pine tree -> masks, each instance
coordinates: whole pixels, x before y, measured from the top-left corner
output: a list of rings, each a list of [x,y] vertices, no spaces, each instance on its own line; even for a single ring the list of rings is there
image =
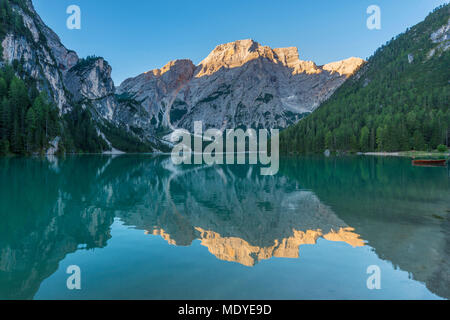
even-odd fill
[[[12,152],[18,154],[23,154],[24,151],[23,146],[22,139],[22,135],[20,131],[19,122],[17,118],[14,121],[11,134],[11,143],[10,147]]]
[[[10,113],[9,102],[8,100],[5,96],[0,102],[0,139],[7,139],[9,138],[10,128]]]
[[[426,148],[424,139],[422,133],[418,130],[417,129],[414,133],[413,138],[413,146],[414,150],[423,150]]]
[[[413,148],[434,149],[440,144],[449,145],[450,131],[450,88],[448,81],[450,74],[450,51],[443,51],[431,57],[426,56],[435,46],[430,40],[429,33],[447,24],[450,11],[450,5],[446,5],[431,13],[425,20],[378,49],[359,73],[350,78],[326,101],[313,113],[295,125],[280,133],[280,150],[303,152],[320,152],[321,131],[314,128],[326,128],[324,142],[324,147],[329,147],[331,137],[328,132],[332,133],[335,148],[339,150],[353,150],[405,151]],[[415,63],[409,64],[405,58],[405,52],[415,53]],[[369,142],[367,147],[367,129],[369,129]]]
[[[366,126],[364,126],[361,131],[360,139],[359,142],[359,146],[361,151],[366,152],[369,150],[369,128]]]
[[[35,147],[35,143],[36,141],[35,137],[36,125],[36,116],[34,111],[33,108],[30,108],[27,113],[26,118],[26,151],[28,152],[32,152]]]
[[[5,97],[8,93],[8,89],[6,81],[3,77],[0,77],[0,97]]]

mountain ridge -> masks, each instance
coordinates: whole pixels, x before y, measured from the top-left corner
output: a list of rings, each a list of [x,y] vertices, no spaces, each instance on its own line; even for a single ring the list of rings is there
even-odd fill
[[[7,153],[13,139],[15,147],[10,150],[15,153],[29,153],[80,152],[102,152],[123,148],[127,151],[152,151],[157,144],[148,131],[149,122],[145,120],[144,112],[138,104],[117,98],[114,83],[111,77],[111,67],[103,57],[92,56],[81,60],[75,51],[67,49],[61,42],[60,38],[42,20],[35,10],[31,0],[10,0],[2,2],[0,37],[1,43],[0,59],[2,67],[14,66],[14,75],[27,83],[27,92],[35,90],[46,93],[49,103],[54,103],[60,112],[57,120],[58,132],[51,136],[46,135],[45,141],[38,146],[34,142],[26,147],[26,136],[30,136],[30,141],[39,140],[35,135],[34,125],[25,126],[25,115],[30,111],[30,120],[36,112],[29,103],[20,107],[24,110],[18,113],[13,105],[7,104],[0,109],[2,118],[12,116],[13,120],[18,122],[15,128],[6,121],[6,128],[2,128],[2,149],[0,153]]]
[[[442,149],[449,145],[450,131],[450,72],[448,67],[450,63],[450,3],[436,8],[425,20],[410,28],[378,49],[365,65],[357,72],[311,115],[280,134],[280,150],[284,153],[322,153],[326,149],[337,152],[356,151],[364,152],[373,151],[390,151],[429,150]]]
[[[184,62],[194,65],[196,69],[195,77],[201,77],[205,75],[211,75],[223,68],[234,68],[243,66],[247,62],[260,58],[266,58],[277,64],[278,63],[286,67],[293,69],[292,74],[301,74],[299,73],[316,74],[324,71],[335,72],[348,77],[352,75],[358,67],[364,63],[364,59],[353,57],[328,63],[322,66],[318,66],[312,61],[300,60],[299,52],[297,47],[270,48],[269,46],[263,46],[252,39],[244,39],[218,45],[210,52],[208,56],[196,65],[189,59],[176,59],[168,62],[161,68],[153,69],[143,73],[145,74],[152,73],[156,76],[164,74],[172,67],[178,63]],[[137,77],[129,77],[122,82],[128,81]]]
[[[314,62],[300,60],[298,49],[293,47],[272,49],[251,39],[241,40],[219,45],[197,66],[187,59],[171,61],[160,69],[151,70],[136,77],[125,80],[119,87],[115,87],[111,74],[112,68],[104,58],[93,56],[81,59],[75,51],[67,49],[56,34],[45,24],[35,10],[31,0],[9,0],[2,3],[10,17],[2,17],[1,47],[2,51],[0,58],[6,64],[16,66],[15,74],[28,83],[29,92],[35,84],[38,91],[48,94],[50,104],[54,102],[59,111],[59,119],[55,119],[58,128],[43,143],[26,145],[26,135],[32,141],[36,140],[34,125],[26,125],[25,116],[30,113],[29,118],[33,119],[32,103],[27,103],[23,111],[13,116],[16,126],[8,125],[6,135],[1,137],[2,153],[8,153],[13,139],[15,147],[10,149],[15,153],[94,152],[134,151],[133,152],[168,150],[166,135],[178,128],[192,129],[193,121],[203,121],[205,127],[226,128],[285,128],[301,119],[304,115],[311,112],[347,79],[349,75],[364,63],[362,59],[350,59],[318,67]],[[0,109],[2,113],[11,111],[11,105]]]
[[[150,70],[135,77],[126,79],[117,89],[119,94],[126,94],[142,102],[143,107],[152,116],[152,123],[156,128],[156,135],[158,130],[164,133],[179,128],[192,129],[194,121],[203,121],[205,127],[212,127],[220,129],[241,127],[264,128],[284,128],[300,119],[307,113],[311,112],[352,74],[364,64],[364,60],[357,58],[351,58],[318,67],[314,62],[300,60],[297,48],[293,47],[272,49],[251,39],[246,39],[218,45],[197,66],[189,59],[173,60],[160,69]]]
[[[289,152],[293,144],[296,152],[322,151],[326,148],[334,150],[388,151],[411,148],[434,148],[440,143],[448,143],[448,74],[449,30],[448,5],[436,9],[428,18],[378,50],[367,64],[363,59],[353,57],[319,66],[313,62],[301,60],[297,47],[271,48],[249,39],[217,45],[197,66],[189,59],[174,60],[159,69],[151,70],[126,80],[116,88],[111,77],[111,67],[104,58],[92,56],[81,60],[75,51],[67,49],[56,34],[46,25],[35,11],[31,0],[9,0],[2,3],[6,10],[1,11],[2,27],[0,31],[2,65],[15,65],[15,73],[29,84],[29,93],[35,85],[39,92],[46,92],[60,111],[61,132],[50,136],[40,146],[40,152],[50,150],[100,152],[116,150],[142,152],[168,150],[166,138],[176,128],[192,130],[194,121],[202,121],[205,127],[223,130],[230,128],[284,129],[294,125],[283,133],[282,151]],[[39,151],[32,147],[25,147],[27,135],[33,141],[34,127],[26,128],[25,115],[34,120],[31,100],[6,128],[1,128],[1,153],[8,152],[11,141],[15,139],[15,150]],[[9,104],[0,107],[1,114],[12,110]],[[338,109],[327,107],[338,100],[342,108]],[[428,76],[430,69],[436,76]],[[329,120],[313,121],[322,117]],[[357,99],[362,108],[356,108]],[[417,105],[426,105],[422,111]],[[4,17],[5,12],[14,16]]]

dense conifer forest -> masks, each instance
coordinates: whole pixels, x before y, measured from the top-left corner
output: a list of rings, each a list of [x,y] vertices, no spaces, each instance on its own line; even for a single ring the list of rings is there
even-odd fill
[[[445,51],[431,40],[431,34],[448,23],[450,15],[450,4],[438,8],[422,22],[398,36],[377,50],[365,66],[336,91],[333,96],[308,117],[281,133],[280,140],[280,150],[285,153],[313,153],[322,152],[327,149],[334,151],[387,151],[434,150],[440,145],[449,145],[450,112],[450,50]]]
[[[23,61],[14,60],[11,66],[1,61],[0,76],[0,154],[24,154],[41,153],[51,147],[51,143],[58,136],[58,152],[100,152],[108,147],[105,141],[98,135],[88,110],[84,110],[79,106],[75,106],[71,112],[62,117],[58,109],[46,93],[38,91],[36,80],[30,78],[23,68]],[[30,31],[25,27],[22,17],[12,9],[11,4],[17,5],[27,13],[28,9],[23,0],[2,1],[0,3],[0,40],[9,32],[31,39]]]
[[[152,151],[152,146],[148,143],[144,143],[134,136],[129,134],[125,128],[120,128],[110,124],[96,122],[89,105],[73,104],[69,111],[63,115],[46,92],[37,91],[38,84],[36,80],[31,78],[24,69],[24,61],[14,60],[11,66],[2,61],[2,49],[0,45],[0,155],[11,154],[34,154],[45,153],[50,148],[57,148],[57,153],[99,153],[112,148],[99,133],[99,126],[107,128],[109,142],[114,146],[130,152],[147,152]],[[4,38],[10,32],[30,40],[34,39],[29,30],[25,27],[22,16],[12,9],[13,4],[19,7],[25,12],[29,12],[24,0],[0,0],[0,39]],[[82,69],[97,59],[94,55],[80,60],[74,68]],[[42,44],[47,45],[43,39]],[[35,41],[29,41],[32,45]]]

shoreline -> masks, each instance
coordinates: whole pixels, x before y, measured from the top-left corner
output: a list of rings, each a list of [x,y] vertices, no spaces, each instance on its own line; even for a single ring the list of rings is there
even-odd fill
[[[418,157],[434,157],[432,156],[449,157],[450,153],[446,153],[422,151],[402,151],[400,152],[373,152],[361,153],[362,155],[369,156],[374,156],[395,157],[407,157],[411,158]]]
[[[403,155],[399,152],[369,152],[365,153],[361,153],[362,155],[369,156],[388,156],[397,157],[406,156],[404,155]]]
[[[7,157],[36,157],[43,156],[41,157],[53,156],[57,157],[62,156],[71,156],[94,155],[116,156],[123,155],[153,155],[151,156],[161,155],[170,156],[172,153],[162,152],[125,152],[115,149],[113,150],[100,153],[76,153],[54,154],[49,153],[25,155],[11,154],[0,155],[0,158]],[[412,158],[417,157],[430,157],[435,156],[446,157],[450,157],[450,152],[445,153],[441,153],[436,151],[431,152],[427,151],[399,151],[397,152],[367,152],[347,153],[339,155],[341,156],[352,156],[356,155],[361,156],[367,156],[390,157],[408,157]],[[304,155],[314,155],[312,154],[291,154],[280,154],[280,156],[295,155],[299,156]],[[235,152],[235,154],[239,154],[243,152]],[[244,152],[246,155],[252,152]],[[317,153],[316,155],[321,155],[321,153]],[[225,152],[224,154],[230,154]]]

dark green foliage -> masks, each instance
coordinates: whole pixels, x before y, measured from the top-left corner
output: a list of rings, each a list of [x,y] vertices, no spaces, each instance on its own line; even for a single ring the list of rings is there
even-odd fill
[[[133,105],[138,104],[138,101],[135,100],[133,96],[128,93],[124,93],[120,94],[116,94],[115,96],[118,103],[124,103],[128,105],[126,106],[130,106]]]
[[[272,99],[273,101],[273,95],[271,94],[266,93],[263,97],[262,93],[255,101],[256,102],[260,102],[267,103],[271,101]]]
[[[450,4],[438,8],[422,22],[394,39],[376,51],[363,68],[339,88],[331,98],[320,106],[318,110],[297,124],[281,133],[280,140],[280,150],[285,153],[295,152],[302,153],[322,152],[326,149],[346,151],[386,151],[425,150],[435,149],[440,144],[448,145],[450,122],[450,84],[450,51],[437,50],[433,56],[428,56],[431,50],[439,46],[431,41],[430,35],[448,22],[450,15]],[[414,61],[408,62],[409,54],[414,56]]]
[[[215,100],[224,95],[228,95],[231,94],[230,86],[228,85],[221,85],[216,92],[213,93],[209,96],[199,101],[199,104],[204,103],[215,101]]]
[[[10,153],[21,154],[25,154],[41,152],[49,147],[50,141],[60,134],[61,130],[59,114],[58,110],[48,99],[45,93],[36,94],[36,90],[31,90],[26,86],[25,82],[14,75],[14,69],[10,66],[6,66],[0,72],[0,154],[6,154]]]
[[[118,103],[121,104],[125,105],[131,112],[136,113],[141,113],[138,115],[143,116],[148,116],[147,112],[142,108],[140,102],[136,100],[133,96],[127,93],[122,93],[124,94],[116,94],[115,97]]]
[[[59,110],[46,95],[37,91],[37,81],[29,76],[24,66],[24,59],[12,61],[11,66],[5,65],[0,71],[0,155],[9,154],[25,154],[44,153],[51,145],[51,141],[59,136],[58,153],[73,153],[82,152],[97,153],[111,149],[98,130],[99,124],[94,120],[89,105],[84,109],[80,106],[76,106],[67,114],[61,117]],[[0,41],[9,33],[13,33],[15,38],[25,37],[33,50],[41,50],[45,48],[51,57],[54,58],[39,24],[34,17],[34,13],[29,11],[25,0],[0,0]],[[24,12],[35,20],[35,24],[39,34],[39,41],[35,41],[30,31],[24,24],[20,11]],[[73,67],[73,71],[82,71],[101,57],[90,56],[79,60],[78,64]],[[137,101],[129,99],[127,106],[136,111],[140,111]],[[49,87],[45,80],[40,80],[42,88]],[[133,150],[135,142],[134,138],[130,138]],[[0,48],[0,60],[3,55]],[[144,144],[145,151],[149,150]]]
[[[148,143],[144,143],[131,132],[130,132],[124,127],[118,127],[108,123],[102,127],[102,132],[104,132],[113,147],[121,151],[126,152],[144,153],[153,151],[152,146]]]
[[[90,111],[78,105],[62,119],[59,113],[59,109],[52,103],[44,92],[39,93],[35,85],[31,83],[28,85],[16,76],[19,64],[15,64],[16,70],[11,66],[6,66],[0,70],[0,155],[11,154],[24,154],[43,153],[51,146],[50,142],[61,136],[58,153],[72,153],[83,152],[98,153],[110,149],[107,143],[100,137]]]
[[[441,146],[440,144],[437,148],[437,150],[442,153],[449,151],[448,150],[447,146],[441,144]]]
[[[102,153],[102,152],[110,149],[106,142],[99,134],[97,130],[96,125],[92,119],[92,114],[88,108],[77,105],[72,110],[72,111],[64,116],[66,127],[62,141],[65,152],[70,153],[82,152],[91,153]]]
[[[87,56],[89,57],[79,59],[78,63],[74,66],[73,66],[71,70],[74,71],[81,71],[88,67],[94,62],[99,59],[101,59],[101,57],[98,57],[94,55],[90,56]]]
[[[24,36],[28,38],[32,38],[30,31],[24,25],[22,16],[13,10],[13,6],[17,6],[27,13],[29,12],[24,0],[0,0],[0,39],[4,39],[8,32],[13,32],[17,35]],[[2,48],[0,45],[0,61],[2,58]]]
[[[142,132],[135,132],[132,130],[139,131],[139,129],[130,128],[131,131],[124,127],[120,127],[107,122],[95,122],[91,110],[89,106],[83,106],[76,105],[72,111],[64,116],[65,124],[65,128],[62,139],[62,150],[67,153],[101,153],[108,150],[112,147],[121,151],[128,152],[152,152],[154,148],[148,143],[142,142],[135,134],[142,134]]]
[[[170,117],[171,121],[175,123],[176,122],[182,119],[188,112],[188,110],[186,109],[176,109],[172,108],[170,111]]]

